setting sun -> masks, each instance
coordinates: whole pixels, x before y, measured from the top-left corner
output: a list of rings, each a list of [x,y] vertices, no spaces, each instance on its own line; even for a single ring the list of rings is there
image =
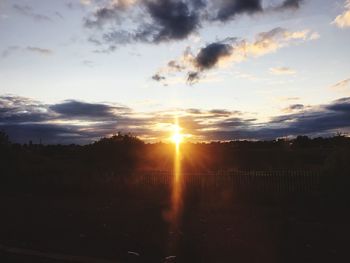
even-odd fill
[[[183,140],[183,135],[181,133],[181,127],[180,129],[179,125],[175,125],[174,128],[173,133],[171,138],[172,142],[176,144],[177,145],[179,145]]]

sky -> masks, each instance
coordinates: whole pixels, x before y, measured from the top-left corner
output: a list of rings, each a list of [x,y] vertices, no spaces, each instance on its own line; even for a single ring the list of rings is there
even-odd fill
[[[5,131],[15,142],[72,143],[84,144],[118,132],[131,133],[148,142],[168,141],[174,128],[174,119],[178,118],[184,138],[189,141],[260,139],[266,140],[304,135],[313,136],[327,136],[350,132],[350,0],[307,0],[0,0],[0,130]]]

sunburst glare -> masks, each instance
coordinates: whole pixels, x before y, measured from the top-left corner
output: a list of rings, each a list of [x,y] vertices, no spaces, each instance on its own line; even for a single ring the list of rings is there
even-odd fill
[[[171,138],[172,142],[176,144],[177,145],[179,145],[183,140],[183,136],[181,132],[181,127],[177,124],[175,124],[173,130],[173,132]]]

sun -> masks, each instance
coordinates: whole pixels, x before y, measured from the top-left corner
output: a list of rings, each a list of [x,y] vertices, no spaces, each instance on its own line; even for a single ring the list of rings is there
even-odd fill
[[[174,125],[173,132],[171,138],[172,142],[176,144],[177,145],[179,145],[183,140],[183,135],[181,133],[181,129],[179,125]]]

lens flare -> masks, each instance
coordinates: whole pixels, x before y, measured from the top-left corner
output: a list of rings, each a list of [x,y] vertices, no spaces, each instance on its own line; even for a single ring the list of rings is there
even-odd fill
[[[169,212],[170,226],[169,233],[173,233],[173,235],[169,237],[168,246],[169,253],[173,253],[177,250],[178,240],[178,233],[180,233],[183,204],[183,191],[182,187],[183,187],[181,167],[181,156],[180,145],[183,140],[183,136],[181,133],[181,129],[178,124],[178,120],[176,117],[171,139],[175,145],[173,175],[174,173],[172,188],[170,214]]]

